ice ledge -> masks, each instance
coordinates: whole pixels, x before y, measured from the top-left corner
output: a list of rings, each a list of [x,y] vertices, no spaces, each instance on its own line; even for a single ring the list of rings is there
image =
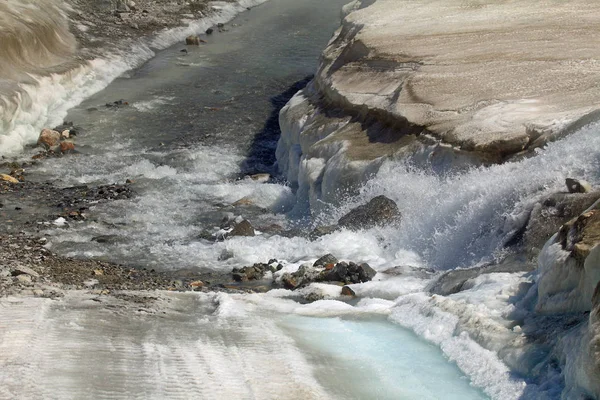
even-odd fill
[[[330,107],[342,109],[351,115],[374,116],[389,123],[400,122],[421,128],[445,143],[499,160],[543,144],[572,130],[572,125],[596,110],[600,99],[599,70],[600,46],[594,45],[600,29],[600,11],[594,1],[584,0],[539,4],[525,0],[499,2],[487,0],[473,3],[456,0],[419,0],[408,2],[392,0],[354,1],[344,9],[345,16],[342,25],[324,52],[322,62],[315,79],[316,87]]]

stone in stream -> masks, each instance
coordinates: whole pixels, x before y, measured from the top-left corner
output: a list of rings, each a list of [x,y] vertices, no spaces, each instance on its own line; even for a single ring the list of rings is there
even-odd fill
[[[381,195],[370,200],[367,204],[359,206],[352,210],[338,220],[338,226],[352,230],[368,229],[377,226],[382,226],[399,222],[401,218],[401,214],[395,202],[385,196]]]
[[[212,28],[208,28],[205,33],[208,35],[211,35],[214,31],[214,29]]]
[[[335,264],[339,262],[337,258],[331,254],[326,254],[318,259],[314,262],[313,267],[319,267],[319,266],[323,267],[329,264]]]
[[[275,266],[276,261],[269,264],[257,263],[251,266],[247,266],[240,268],[234,268],[232,271],[232,276],[235,281],[240,282],[244,282],[249,281],[258,280],[262,279],[267,272],[275,272],[281,269],[282,267],[280,264]]]
[[[61,152],[62,153],[70,152],[75,150],[75,146],[73,142],[71,141],[66,140],[61,142],[60,143],[59,147]]]
[[[199,37],[195,35],[191,35],[187,37],[186,38],[186,45],[194,45],[199,46],[201,42],[205,42],[199,38]]]
[[[565,182],[568,189],[569,193],[588,193],[592,191],[592,187],[591,186],[588,182],[584,180],[580,180],[572,178],[566,178]]]
[[[334,263],[329,263],[324,266],[312,266],[309,264],[302,265],[296,272],[283,274],[281,278],[281,282],[285,288],[293,290],[302,287],[306,286],[314,282],[341,282],[345,284],[363,283],[372,280],[377,272],[365,263],[358,264],[353,262],[340,262],[331,268],[326,268]]]
[[[355,297],[356,295],[356,294],[353,289],[348,286],[343,286],[341,292],[342,295],[347,296]]]
[[[61,134],[57,131],[49,129],[43,129],[40,134],[38,138],[37,144],[43,147],[47,150],[51,149],[59,144],[61,138]]]
[[[255,232],[253,227],[248,220],[244,220],[237,224],[236,224],[232,231],[227,235],[228,237],[239,236],[255,236]]]
[[[19,183],[19,181],[15,178],[9,175],[5,174],[0,174],[0,181],[3,181],[11,183]]]

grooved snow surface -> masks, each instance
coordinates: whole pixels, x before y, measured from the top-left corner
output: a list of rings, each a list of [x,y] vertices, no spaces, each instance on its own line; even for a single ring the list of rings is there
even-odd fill
[[[61,300],[26,298],[2,299],[0,305],[0,399],[190,399],[324,399],[328,397],[313,377],[311,370],[292,340],[278,329],[272,320],[256,315],[249,317],[238,315],[219,300],[219,295],[161,295],[150,310],[139,304],[101,297],[102,302],[92,301],[96,296],[73,293]]]

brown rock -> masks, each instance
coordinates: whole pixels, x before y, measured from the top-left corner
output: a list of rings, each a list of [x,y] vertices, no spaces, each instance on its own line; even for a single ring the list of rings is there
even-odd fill
[[[356,295],[356,293],[348,286],[343,286],[341,292],[342,295],[355,297]]]
[[[197,281],[192,282],[188,285],[193,289],[202,289],[200,288],[204,287],[204,282],[203,282],[199,280]]]
[[[229,234],[228,236],[255,236],[255,232],[253,227],[252,226],[249,221],[245,220],[243,220],[243,221],[236,225],[233,229]]]
[[[60,142],[60,151],[63,153],[65,153],[70,151],[74,151],[75,149],[74,143],[70,141],[64,141]]]
[[[287,273],[282,276],[282,277],[281,281],[284,287],[284,288],[292,290],[295,289],[298,285],[297,281],[296,281],[295,277],[288,273]]]
[[[37,144],[42,146],[48,150],[53,147],[58,145],[61,137],[61,135],[59,132],[49,129],[43,129],[40,134]]]
[[[186,37],[186,45],[200,45],[201,40],[200,39],[198,36],[194,35],[189,35],[191,36]]]

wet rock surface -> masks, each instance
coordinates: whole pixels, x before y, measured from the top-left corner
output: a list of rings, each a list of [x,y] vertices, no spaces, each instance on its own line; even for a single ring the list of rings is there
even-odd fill
[[[352,230],[367,229],[377,226],[382,226],[395,223],[399,223],[401,218],[401,214],[395,202],[385,196],[381,195],[374,198],[364,205],[357,207],[339,219],[338,226]]]

